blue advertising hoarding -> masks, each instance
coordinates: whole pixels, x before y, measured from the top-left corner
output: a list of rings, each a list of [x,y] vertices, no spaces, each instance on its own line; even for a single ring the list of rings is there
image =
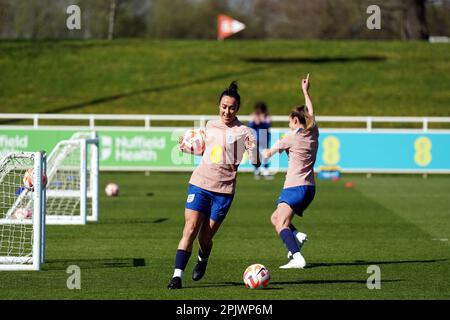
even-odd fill
[[[315,168],[317,170],[322,167],[339,167],[342,171],[353,172],[423,172],[450,173],[450,131],[432,132],[403,131],[397,130],[372,132],[351,130],[324,130],[320,131],[318,151]],[[271,159],[271,167],[286,170],[288,163],[288,158],[285,152]],[[283,136],[287,130],[272,130],[271,145]],[[242,167],[250,167],[248,163]]]

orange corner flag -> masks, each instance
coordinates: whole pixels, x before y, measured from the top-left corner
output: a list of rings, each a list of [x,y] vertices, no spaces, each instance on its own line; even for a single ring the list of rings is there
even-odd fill
[[[217,36],[218,40],[223,40],[228,37],[245,29],[245,24],[242,23],[226,15],[220,14],[219,16],[218,14],[217,25]]]

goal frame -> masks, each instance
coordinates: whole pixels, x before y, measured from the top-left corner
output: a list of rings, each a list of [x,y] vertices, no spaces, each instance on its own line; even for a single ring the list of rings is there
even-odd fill
[[[3,157],[0,162],[0,170],[9,160],[16,158],[30,158],[34,159],[33,172],[33,189],[32,193],[33,205],[33,215],[31,220],[18,220],[0,219],[0,224],[22,224],[33,225],[33,234],[32,257],[13,257],[15,256],[0,257],[0,271],[25,271],[23,270],[39,271],[45,259],[45,212],[46,204],[45,187],[43,187],[43,177],[46,171],[46,155],[44,151],[38,152],[12,152]]]
[[[80,175],[80,186],[78,190],[53,190],[47,187],[47,199],[58,198],[79,198],[79,214],[73,215],[65,215],[49,214],[51,209],[47,208],[46,223],[52,225],[82,225],[89,221],[98,221],[99,217],[98,194],[98,173],[99,165],[98,148],[99,142],[95,132],[81,132],[75,134],[68,140],[63,140],[58,143],[52,151],[48,158],[49,170],[48,182],[50,186],[58,170],[58,156],[58,149],[63,146],[77,145],[80,149],[79,171]],[[89,199],[91,200],[91,215],[87,215],[88,209],[87,204]],[[90,156],[89,175],[89,181],[87,180],[88,172],[88,151]],[[56,168],[52,167],[56,164],[52,163],[57,161]],[[64,156],[60,161],[64,161]]]
[[[72,135],[71,140],[78,139],[87,139],[87,143],[89,147],[90,163],[90,167],[88,168],[90,172],[89,176],[90,180],[88,181],[89,185],[87,196],[88,199],[91,199],[92,208],[91,209],[91,214],[87,214],[86,220],[89,222],[97,222],[99,219],[99,139],[96,131],[81,131],[83,132],[78,132]]]

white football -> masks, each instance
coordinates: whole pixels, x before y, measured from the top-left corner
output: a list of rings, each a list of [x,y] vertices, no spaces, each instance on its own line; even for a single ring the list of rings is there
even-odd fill
[[[117,184],[113,183],[108,183],[105,188],[105,192],[107,196],[112,197],[118,196],[119,192],[119,186]]]
[[[198,155],[202,155],[205,149],[206,145],[206,134],[204,130],[202,129],[190,128],[192,129],[187,130],[183,136],[183,145],[184,145],[189,149],[190,149],[193,154]]]
[[[13,218],[19,220],[30,219],[31,217],[31,212],[29,209],[23,208],[19,208],[16,210],[15,211],[13,215]]]
[[[271,278],[268,269],[264,265],[260,264],[254,264],[248,267],[247,267],[244,273],[243,278],[244,283],[247,288],[253,289],[262,288],[266,288]]]

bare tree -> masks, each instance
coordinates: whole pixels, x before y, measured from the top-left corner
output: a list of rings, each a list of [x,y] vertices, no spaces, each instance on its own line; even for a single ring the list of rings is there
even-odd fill
[[[426,19],[426,0],[397,0],[395,1],[391,1],[382,6],[384,10],[388,10],[392,13],[398,13],[401,37],[406,40],[411,40],[428,39],[429,35],[429,31]]]
[[[112,40],[113,39],[114,31],[114,26],[116,10],[116,0],[111,0],[110,7],[109,17],[108,36],[108,40]]]
[[[404,2],[407,7],[406,12],[405,34],[407,39],[425,39],[425,40],[429,38],[429,31],[426,19],[426,7],[425,9],[426,0],[410,0]]]

